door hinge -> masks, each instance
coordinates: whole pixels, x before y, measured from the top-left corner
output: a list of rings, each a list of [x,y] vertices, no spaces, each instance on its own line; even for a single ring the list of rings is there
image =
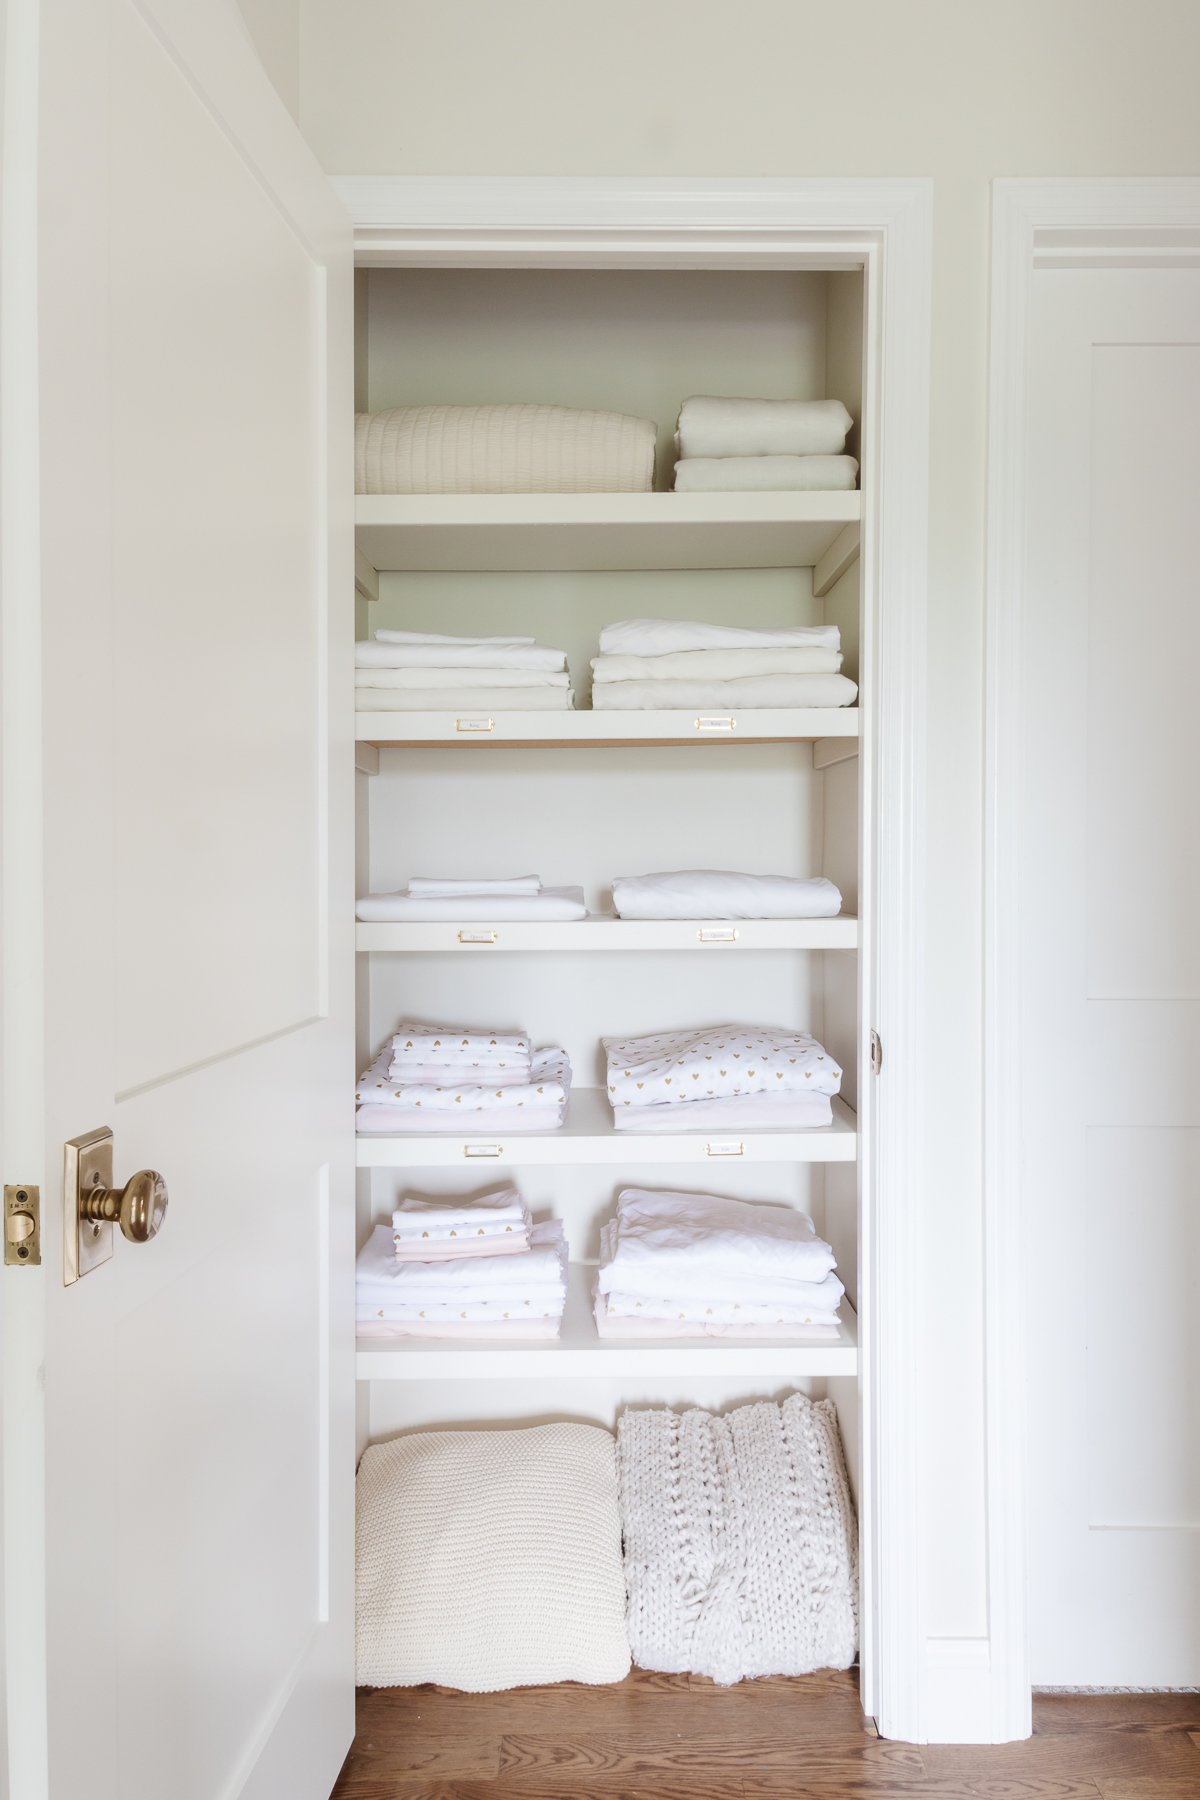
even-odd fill
[[[40,1265],[40,1191],[38,1186],[30,1184],[13,1184],[4,1187],[4,1261],[6,1266]]]
[[[877,1031],[872,1029],[870,1033],[870,1061],[872,1070],[875,1075],[880,1075],[883,1063],[883,1048],[881,1039]]]

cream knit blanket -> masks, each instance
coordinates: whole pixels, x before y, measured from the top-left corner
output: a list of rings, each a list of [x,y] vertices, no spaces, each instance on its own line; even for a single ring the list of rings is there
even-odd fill
[[[423,405],[355,415],[355,489],[358,494],[568,493],[649,491],[653,484],[656,431],[654,422],[613,412],[581,410],[538,404],[469,406]]]
[[[723,1686],[754,1676],[804,1674],[823,1667],[848,1668],[856,1655],[858,1606],[856,1525],[833,1403],[795,1394],[782,1404],[748,1404],[720,1418],[704,1411],[626,1410],[618,1426],[618,1457],[630,1642],[635,1663],[650,1670],[704,1674]]]

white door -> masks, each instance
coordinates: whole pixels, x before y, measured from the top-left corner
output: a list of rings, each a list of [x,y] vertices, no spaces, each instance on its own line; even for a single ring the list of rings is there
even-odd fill
[[[39,340],[20,306],[4,326],[22,436],[6,433],[5,732],[5,1182],[38,1183],[43,1207],[41,1268],[5,1268],[6,1574],[13,1800],[315,1800],[328,1794],[352,1732],[352,760],[348,723],[351,548],[351,260],[349,228],[256,59],[232,0],[8,0],[10,80],[38,109],[6,184],[5,270],[21,300],[36,277]],[[117,1184],[144,1167],[162,1171],[170,1201],[159,1235],[140,1245],[115,1234],[112,1260],[64,1286],[64,1142],[111,1126]]]
[[[1200,269],[1039,270],[1031,329],[1027,560],[1023,622],[1022,1035],[1023,1176],[1031,1436],[1031,1667],[1034,1684],[1171,1686],[1200,1683],[1200,763],[1197,705],[1200,629]]]

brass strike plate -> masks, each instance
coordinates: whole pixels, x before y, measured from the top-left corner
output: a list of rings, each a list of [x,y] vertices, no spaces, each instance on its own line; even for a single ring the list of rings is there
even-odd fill
[[[40,1264],[40,1189],[34,1184],[12,1184],[4,1187],[4,1262],[6,1266],[31,1266]]]
[[[71,1285],[113,1256],[113,1225],[108,1222],[94,1222],[80,1219],[80,1199],[94,1187],[112,1188],[113,1136],[111,1128],[102,1128],[67,1142],[65,1148],[63,1237],[64,1251],[64,1285]]]

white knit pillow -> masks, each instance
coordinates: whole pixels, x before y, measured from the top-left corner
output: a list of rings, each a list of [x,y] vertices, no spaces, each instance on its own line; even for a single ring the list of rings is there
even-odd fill
[[[598,1684],[620,1681],[630,1670],[613,1436],[599,1427],[562,1422],[534,1428],[426,1432],[371,1446],[363,1457],[357,1480],[357,1680],[368,1687],[430,1683],[479,1692],[565,1681]]]

